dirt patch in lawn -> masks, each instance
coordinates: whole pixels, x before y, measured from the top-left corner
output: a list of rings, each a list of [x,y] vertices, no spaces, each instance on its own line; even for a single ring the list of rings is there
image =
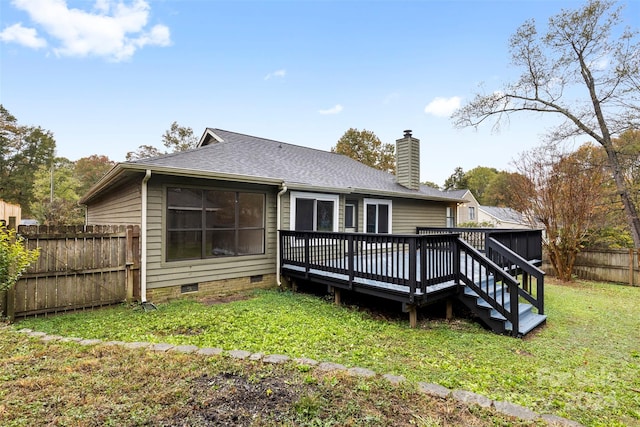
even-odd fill
[[[324,425],[367,426],[463,425],[471,427],[498,425],[529,426],[535,423],[516,421],[476,407],[470,407],[448,399],[434,399],[402,387],[398,389],[380,382],[374,382],[346,376],[331,374],[307,377],[306,381],[296,374],[285,369],[254,370],[255,366],[240,372],[224,372],[192,378],[189,382],[189,391],[182,404],[171,414],[166,412],[151,419],[150,424],[160,426],[316,426]]]
[[[205,374],[192,380],[190,386],[189,395],[180,410],[169,418],[155,420],[159,425],[168,426],[180,425],[199,426],[239,426],[260,425],[265,422],[274,423],[283,423],[290,420],[290,410],[292,403],[296,402],[305,394],[309,392],[309,387],[299,384],[289,384],[281,378],[274,377],[259,379],[253,379],[233,373],[223,373],[210,375]]]

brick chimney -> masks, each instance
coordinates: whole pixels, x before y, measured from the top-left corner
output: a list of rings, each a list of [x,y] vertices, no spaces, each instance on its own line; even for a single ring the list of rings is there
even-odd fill
[[[413,138],[410,130],[405,130],[403,138],[396,140],[396,179],[399,184],[409,189],[415,190],[419,190],[420,182],[420,166],[419,139]]]

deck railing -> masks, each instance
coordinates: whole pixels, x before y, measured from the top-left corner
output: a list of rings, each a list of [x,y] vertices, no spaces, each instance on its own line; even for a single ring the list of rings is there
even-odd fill
[[[414,303],[417,297],[425,298],[430,286],[451,282],[468,286],[511,323],[516,335],[519,327],[519,298],[524,298],[534,306],[541,315],[544,311],[543,272],[530,264],[528,260],[514,252],[494,237],[486,237],[487,255],[481,252],[456,234],[430,234],[400,235],[295,231],[281,230],[280,235],[280,265],[287,269],[299,272],[307,278],[314,276],[346,283],[348,288],[358,287],[383,288],[385,293],[406,295],[408,303]]]
[[[281,230],[280,234],[281,254],[281,265],[297,267],[307,275],[316,272],[338,275],[352,287],[355,283],[365,286],[374,282],[408,287],[410,303],[418,295],[427,293],[428,286],[457,279],[455,246],[458,237],[454,235],[399,235],[321,232],[302,232]],[[389,292],[395,290],[390,287]]]
[[[542,259],[542,230],[534,229],[509,229],[487,228],[458,228],[436,227],[416,227],[417,234],[431,235],[448,234],[459,234],[461,238],[481,252],[487,253],[487,246],[489,238],[493,238],[520,256],[529,261],[540,262]]]

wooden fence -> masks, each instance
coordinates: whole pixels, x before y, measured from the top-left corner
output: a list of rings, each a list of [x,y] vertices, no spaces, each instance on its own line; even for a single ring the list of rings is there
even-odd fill
[[[102,306],[139,298],[140,286],[139,270],[140,260],[139,238],[140,234],[139,226],[103,226],[70,227],[24,226],[19,227],[18,233],[26,239],[26,245],[28,249],[40,248],[40,257],[19,280],[14,289],[5,292],[4,299],[0,294],[0,310],[10,318]]]
[[[640,249],[622,249],[618,250],[586,250],[582,251],[578,254],[574,268],[574,273],[578,278],[588,280],[622,283],[634,286],[640,286]],[[553,269],[545,253],[544,262],[544,267],[549,273],[554,274]]]

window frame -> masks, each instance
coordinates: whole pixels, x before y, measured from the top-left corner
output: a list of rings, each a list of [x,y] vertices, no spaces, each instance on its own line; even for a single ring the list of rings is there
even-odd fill
[[[317,201],[328,201],[333,202],[333,217],[332,232],[339,232],[339,213],[340,199],[338,194],[317,193],[296,191],[290,191],[290,219],[289,230],[296,230],[296,204],[297,199],[308,199],[314,201],[313,212],[313,230],[307,230],[310,231],[317,231]]]
[[[244,190],[231,188],[218,188],[177,185],[166,185],[164,189],[165,205],[164,211],[166,216],[164,223],[164,261],[171,263],[185,261],[217,259],[264,255],[266,251],[267,193],[263,191]],[[207,205],[207,196],[209,192],[234,193],[234,210],[233,214],[234,222],[233,227],[228,226],[222,227],[208,226],[207,221],[207,215],[215,209]],[[182,231],[194,231],[200,233],[200,255],[196,257],[174,258],[170,257],[170,233]],[[262,217],[260,226],[240,226],[240,200],[242,194],[256,194],[262,196]],[[233,254],[213,254],[208,247],[212,242],[208,237],[213,231],[233,231]],[[200,198],[201,202],[199,207],[170,205],[169,200],[169,192],[174,189],[195,190],[200,192]],[[179,211],[200,211],[200,227],[170,227],[170,215],[172,210]],[[241,253],[239,233],[247,230],[254,230],[261,231],[262,243],[261,252]]]
[[[469,220],[472,221],[476,221],[476,210],[474,206],[469,206],[468,208]]]
[[[445,210],[445,218],[446,224],[445,222],[445,227],[450,228],[455,228],[456,224],[455,219],[455,211],[451,206],[447,206]]]
[[[344,210],[344,227],[345,231],[348,229],[354,229],[357,233],[358,227],[358,204],[357,200],[346,200]],[[347,216],[348,218],[347,212],[350,208],[351,212],[351,220],[352,220],[351,224],[347,224]]]
[[[368,228],[368,208],[371,204],[376,206],[376,222],[374,234],[379,234],[379,205],[386,205],[388,210],[387,215],[388,226],[388,230],[385,234],[393,234],[392,225],[392,220],[393,216],[392,212],[392,208],[393,204],[391,199],[381,199],[365,198],[363,202],[363,230],[365,233],[369,233]]]

